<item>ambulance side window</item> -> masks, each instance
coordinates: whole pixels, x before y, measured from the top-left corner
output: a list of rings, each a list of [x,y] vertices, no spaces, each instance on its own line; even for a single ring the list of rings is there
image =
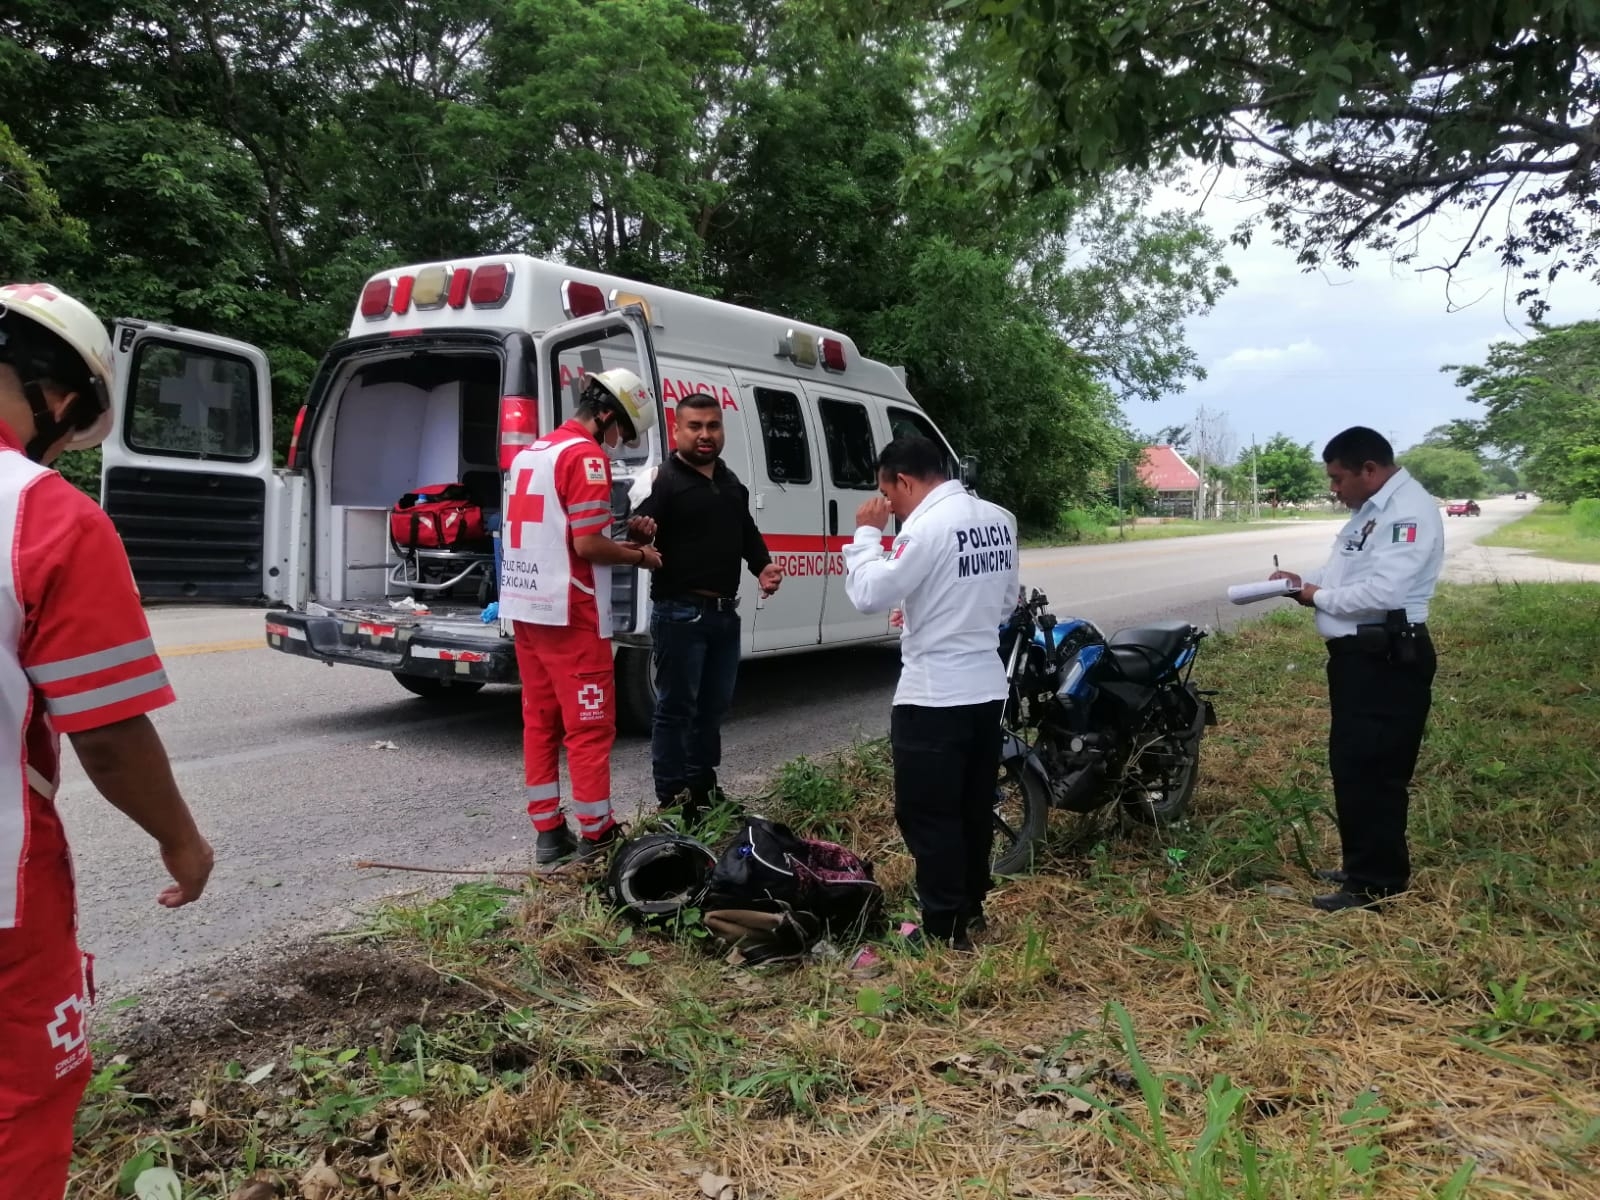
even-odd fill
[[[130,408],[123,438],[131,450],[149,454],[248,462],[256,457],[259,449],[256,373],[248,360],[220,351],[198,349],[150,338],[141,342],[131,367]]]
[[[868,411],[863,404],[823,398],[819,404],[832,482],[835,487],[854,490],[877,491],[876,454]]]
[[[812,455],[803,414],[798,397],[791,393],[756,387],[754,392],[762,432],[768,477],[775,483],[805,485],[812,481]]]
[[[922,414],[890,405],[888,412],[892,437],[896,439],[907,436],[923,436],[934,442],[944,453],[946,475],[953,480],[960,477],[959,463],[949,452],[946,444],[929,420]]]

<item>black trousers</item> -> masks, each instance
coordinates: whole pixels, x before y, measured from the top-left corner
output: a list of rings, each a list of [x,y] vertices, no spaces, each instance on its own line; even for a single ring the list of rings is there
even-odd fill
[[[1345,890],[1384,895],[1404,890],[1409,885],[1410,869],[1406,833],[1410,787],[1431,705],[1431,687],[1437,667],[1434,647],[1425,632],[1416,637],[1416,662],[1408,664],[1393,663],[1387,655],[1370,653],[1343,639],[1330,640],[1327,668],[1331,714],[1329,758],[1346,876]]]
[[[916,863],[915,883],[925,931],[932,937],[951,938],[963,932],[968,920],[978,915],[990,885],[994,806],[1000,759],[1002,700],[948,708],[898,705],[892,709],[890,733],[895,779],[895,812],[898,825]]]

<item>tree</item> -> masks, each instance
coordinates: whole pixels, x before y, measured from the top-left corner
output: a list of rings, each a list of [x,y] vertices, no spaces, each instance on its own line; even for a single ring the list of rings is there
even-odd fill
[[[55,0],[0,17],[0,104],[14,136],[0,147],[6,182],[28,165],[28,204],[0,190],[0,248],[11,262],[31,261],[105,312],[189,325],[259,344],[273,363],[279,450],[320,353],[342,334],[362,281],[375,270],[409,262],[518,250],[587,265],[846,330],[865,354],[903,364],[914,392],[959,446],[983,457],[985,489],[1033,524],[1053,524],[1066,504],[1085,502],[1130,443],[1116,399],[1170,394],[1203,374],[1182,329],[1232,285],[1216,238],[1187,214],[1145,212],[1150,185],[1119,178],[1102,187],[1040,189],[1019,203],[909,173],[966,127],[981,66],[966,47],[915,21],[856,42],[820,36],[819,0],[243,0],[106,6],[101,0]],[[35,178],[60,198],[54,220]]]
[[[1183,158],[1242,168],[1272,230],[1308,267],[1328,260],[1347,267],[1363,245],[1413,262],[1417,236],[1434,214],[1455,207],[1477,222],[1459,251],[1430,266],[1451,273],[1468,255],[1488,249],[1526,280],[1518,299],[1537,317],[1545,311],[1541,284],[1566,267],[1594,271],[1600,246],[1600,197],[1595,170],[1600,149],[1600,82],[1586,57],[1600,45],[1600,6],[1566,0],[1408,0],[1320,0],[1292,5],[1278,0],[1113,0],[985,2],[981,0],[839,0],[858,26],[915,15],[950,23],[977,46],[988,66],[969,138],[947,146],[933,165],[972,174],[989,187],[1017,192],[1102,177],[1113,170],[1162,168]]]
[[[1486,489],[1483,468],[1472,452],[1440,446],[1421,445],[1399,456],[1397,460],[1432,496],[1439,497],[1475,498],[1484,494]]]
[[[1248,479],[1250,465],[1254,464],[1258,490],[1261,495],[1274,497],[1275,502],[1300,503],[1326,494],[1328,487],[1324,468],[1314,454],[1310,443],[1300,444],[1281,433],[1275,435],[1264,444],[1245,452],[1241,457],[1239,467],[1244,476]]]
[[[1527,484],[1549,499],[1564,503],[1600,495],[1600,322],[1589,321],[1563,326],[1536,326],[1534,336],[1525,341],[1495,343],[1483,364],[1445,367],[1456,374],[1456,385],[1467,389],[1472,399],[1485,408],[1478,426],[1478,443],[1515,458]]]

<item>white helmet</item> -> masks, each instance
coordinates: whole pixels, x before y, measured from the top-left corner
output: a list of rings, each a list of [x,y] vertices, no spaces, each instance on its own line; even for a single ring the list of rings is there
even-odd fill
[[[111,342],[100,319],[85,305],[48,283],[12,284],[0,285],[0,360],[16,369],[32,406],[39,433],[36,442],[47,437],[46,446],[57,440],[66,429],[50,416],[37,385],[45,379],[81,394],[75,409],[74,436],[66,445],[67,450],[86,449],[102,443],[112,426],[111,395],[114,367]]]
[[[612,406],[618,415],[624,443],[631,447],[637,446],[643,437],[656,423],[656,408],[644,397],[644,384],[636,374],[624,368],[615,368],[589,377],[590,383],[602,389],[612,401]]]

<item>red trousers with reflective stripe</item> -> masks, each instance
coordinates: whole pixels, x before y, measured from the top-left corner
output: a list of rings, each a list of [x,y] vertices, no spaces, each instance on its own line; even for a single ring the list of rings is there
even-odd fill
[[[610,754],[615,734],[613,661],[610,642],[589,629],[514,622],[515,645],[522,686],[525,779],[529,814],[536,829],[542,832],[560,828],[559,748],[565,744],[572,791],[570,807],[583,837],[598,838],[613,824],[610,799]]]
[[[22,926],[0,930],[0,1195],[29,1200],[60,1200],[65,1191],[72,1149],[74,1115],[92,1070],[87,1038],[88,1012],[92,999],[91,962],[79,951],[75,934],[75,909],[70,868],[64,855],[58,868],[43,872],[30,863]]]

